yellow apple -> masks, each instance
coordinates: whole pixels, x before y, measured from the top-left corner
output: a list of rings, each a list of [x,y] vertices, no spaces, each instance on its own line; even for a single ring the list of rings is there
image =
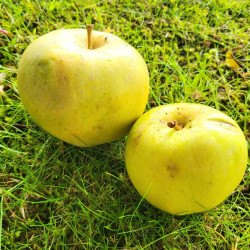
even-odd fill
[[[147,102],[149,90],[149,79],[148,70],[145,62],[137,50],[118,37],[109,33],[93,31],[89,25],[87,29],[66,29],[53,31],[40,37],[29,45],[22,56],[18,69],[17,80],[20,97],[26,109],[36,123],[55,137],[74,145],[85,147],[106,143],[119,139],[126,135],[133,124],[143,113]]]
[[[180,104],[172,104],[156,107],[142,115],[136,122],[129,133],[126,143],[125,158],[127,171],[130,178],[135,187],[141,195],[153,205],[169,213],[173,214],[182,215],[204,211],[213,208],[226,199],[234,190],[242,179],[247,165],[247,146],[245,138],[240,128],[233,119],[221,112],[208,106],[199,104],[182,103]]]

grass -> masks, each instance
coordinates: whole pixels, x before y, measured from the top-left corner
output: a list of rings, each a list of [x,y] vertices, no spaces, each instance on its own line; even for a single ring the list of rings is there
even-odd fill
[[[241,183],[231,196],[218,206],[207,212],[180,217],[168,214],[155,208],[139,196],[129,180],[125,169],[124,158],[124,140],[91,148],[78,148],[62,142],[49,135],[35,124],[25,110],[19,98],[16,81],[18,63],[25,48],[36,38],[55,29],[66,28],[84,28],[86,24],[93,23],[96,30],[102,30],[109,27],[119,36],[136,48],[143,56],[149,68],[151,87],[147,110],[158,105],[177,102],[188,102],[201,103],[218,109],[232,117],[240,126],[248,141],[249,139],[249,79],[244,78],[225,64],[225,54],[228,49],[248,67],[249,51],[248,1],[233,0],[201,1],[176,0],[164,1],[149,0],[145,1],[106,1],[28,1],[2,0],[0,4],[0,28],[10,31],[14,35],[10,38],[0,34],[0,119],[0,249],[237,249],[248,249],[250,243],[249,184],[249,166]]]

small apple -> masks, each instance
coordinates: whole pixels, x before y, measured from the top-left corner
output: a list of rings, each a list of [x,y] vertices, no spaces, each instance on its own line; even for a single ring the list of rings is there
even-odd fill
[[[240,128],[235,121],[223,113],[210,107],[200,104],[182,103],[159,106],[147,112],[139,118],[133,126],[128,136],[126,143],[125,158],[127,171],[130,178],[135,187],[142,196],[155,206],[169,213],[173,214],[182,215],[204,211],[213,208],[228,197],[242,180],[247,164],[247,145],[243,134]]]
[[[37,39],[27,48],[22,56],[18,69],[17,80],[20,97],[26,109],[36,123],[55,137],[74,145],[85,147],[106,143],[119,139],[126,135],[133,124],[143,113],[147,102],[149,91],[149,76],[147,66],[141,55],[131,46],[113,34],[102,32],[92,31],[92,26],[88,24],[87,29],[66,29],[53,31]]]

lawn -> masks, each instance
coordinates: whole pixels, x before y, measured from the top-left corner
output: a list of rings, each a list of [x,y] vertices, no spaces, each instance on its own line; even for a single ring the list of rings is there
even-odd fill
[[[18,93],[16,76],[18,64],[25,49],[31,42],[40,36],[56,29],[67,28],[85,28],[86,24],[94,23],[94,29],[102,31],[110,27],[112,33],[120,37],[137,49],[144,59],[148,67],[150,75],[150,94],[146,110],[162,104],[181,102],[201,103],[220,110],[234,119],[240,126],[247,140],[249,140],[249,79],[247,71],[249,59],[249,2],[241,0],[193,0],[179,0],[161,1],[157,0],[93,1],[34,1],[0,0],[0,28],[9,31],[13,35],[0,34],[0,249],[168,249],[250,249],[250,213],[249,209],[250,187],[249,166],[240,185],[222,204],[207,212],[183,216],[174,216],[159,210],[151,205],[139,195],[129,180],[125,167],[124,152],[126,138],[115,142],[90,148],[79,148],[63,142],[51,136],[34,123],[21,102]],[[236,58],[246,66],[237,71],[225,62],[226,51],[231,51]]]

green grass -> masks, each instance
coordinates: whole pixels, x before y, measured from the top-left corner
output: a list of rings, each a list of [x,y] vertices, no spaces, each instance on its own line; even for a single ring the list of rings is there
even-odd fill
[[[249,1],[232,0],[202,1],[175,0],[167,1],[150,0],[146,1],[76,1],[28,1],[2,0],[0,4],[0,28],[11,31],[13,36],[9,38],[0,33],[0,85],[4,85],[0,100],[0,249],[237,249],[248,249],[250,243],[249,184],[249,166],[240,185],[229,198],[215,208],[207,212],[180,217],[171,215],[157,209],[141,198],[130,182],[125,169],[124,156],[125,139],[112,143],[90,148],[78,148],[62,142],[51,136],[37,126],[26,112],[19,98],[16,80],[17,67],[24,49],[34,40],[44,34],[55,29],[66,28],[84,28],[86,24],[93,23],[96,30],[102,30],[109,27],[119,36],[136,48],[143,56],[149,68],[151,89],[147,110],[158,105],[177,102],[187,102],[202,103],[220,110],[233,118],[240,126],[249,141],[249,82],[224,64],[226,50],[230,50],[249,67]]]

